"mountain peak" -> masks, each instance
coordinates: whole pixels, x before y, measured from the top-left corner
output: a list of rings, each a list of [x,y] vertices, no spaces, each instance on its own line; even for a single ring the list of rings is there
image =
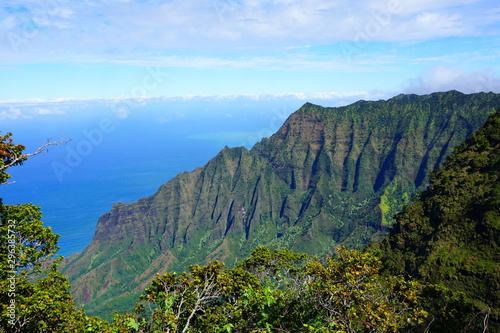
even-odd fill
[[[120,304],[133,304],[138,286],[148,282],[156,272],[171,270],[185,270],[189,265],[222,258],[229,265],[248,255],[256,246],[264,245],[322,256],[330,255],[340,245],[358,249],[383,237],[393,223],[392,217],[427,181],[427,174],[441,164],[447,154],[481,125],[500,104],[500,95],[458,95],[454,93],[441,93],[441,97],[415,96],[399,100],[355,103],[345,107],[327,108],[307,103],[289,117],[274,135],[258,143],[251,149],[226,147],[203,167],[180,174],[165,184],[152,196],[130,204],[116,206],[100,218],[93,241],[86,250],[64,268],[73,285],[76,299],[85,302],[89,314],[101,313],[113,301],[112,308],[119,311],[118,300],[109,296],[127,291],[131,301]],[[94,279],[95,275],[105,277],[102,281]]]

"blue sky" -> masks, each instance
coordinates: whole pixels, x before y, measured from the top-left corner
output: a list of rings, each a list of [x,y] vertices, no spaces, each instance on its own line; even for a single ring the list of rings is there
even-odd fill
[[[367,97],[388,96],[407,92],[422,93],[454,89],[466,92],[489,91],[500,92],[500,3],[496,0],[358,0],[354,1],[292,0],[208,0],[200,1],[178,0],[47,0],[1,0],[0,9],[0,102],[8,102],[38,99],[140,98],[160,96],[264,94],[317,94],[360,93]]]

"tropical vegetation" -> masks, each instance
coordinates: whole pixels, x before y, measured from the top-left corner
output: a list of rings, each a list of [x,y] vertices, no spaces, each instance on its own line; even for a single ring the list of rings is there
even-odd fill
[[[456,148],[428,178],[429,186],[406,204],[395,217],[395,224],[387,237],[363,250],[349,249],[339,244],[333,245],[334,251],[320,257],[282,247],[256,246],[249,255],[236,261],[212,260],[192,264],[184,271],[160,270],[140,293],[133,310],[115,312],[111,321],[89,315],[73,298],[69,281],[58,269],[63,259],[57,255],[57,235],[43,225],[40,208],[31,204],[5,205],[0,201],[0,312],[0,332],[183,332],[457,332],[496,332],[500,329],[500,109],[488,117],[482,127]],[[31,156],[24,153],[25,146],[14,143],[11,132],[0,136],[0,183],[9,187],[9,168],[23,164]],[[239,213],[242,218],[253,212],[249,209]],[[228,150],[223,154],[235,154]]]

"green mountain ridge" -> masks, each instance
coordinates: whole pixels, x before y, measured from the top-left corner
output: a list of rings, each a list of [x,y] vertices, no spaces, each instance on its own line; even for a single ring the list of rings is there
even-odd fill
[[[230,264],[245,258],[255,247],[262,245],[322,256],[330,255],[340,245],[359,249],[384,237],[393,223],[392,216],[428,183],[427,174],[441,165],[452,149],[476,131],[500,105],[500,95],[492,93],[465,94],[452,91],[427,95],[400,95],[386,101],[360,101],[346,107],[326,108],[307,103],[289,117],[275,135],[258,143],[251,149],[226,147],[203,167],[180,174],[164,185],[153,195],[131,204],[118,203],[100,218],[92,242],[82,253],[66,259],[61,269],[71,282],[75,299],[84,305],[88,313],[109,315],[112,310],[130,309],[138,294],[158,272],[185,270],[189,265],[218,259]]]
[[[375,246],[387,272],[391,274],[401,274],[433,283],[442,283],[450,289],[464,292],[467,298],[482,312],[481,316],[490,315],[491,332],[500,330],[500,108],[485,124],[447,158],[442,168],[430,174],[430,185],[412,204],[405,207],[396,217],[397,222],[387,238]]]

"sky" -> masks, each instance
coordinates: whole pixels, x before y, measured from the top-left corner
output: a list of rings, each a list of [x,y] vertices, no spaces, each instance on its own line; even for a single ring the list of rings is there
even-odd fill
[[[496,0],[272,0],[78,0],[2,0],[0,7],[0,103],[106,98],[134,99],[151,97],[194,96],[263,95],[324,96],[356,94],[371,97],[395,95],[401,93],[425,93],[455,89],[467,93],[482,91],[500,92],[500,2]],[[16,118],[16,108],[3,107],[0,119]],[[56,110],[38,110],[43,114]]]

